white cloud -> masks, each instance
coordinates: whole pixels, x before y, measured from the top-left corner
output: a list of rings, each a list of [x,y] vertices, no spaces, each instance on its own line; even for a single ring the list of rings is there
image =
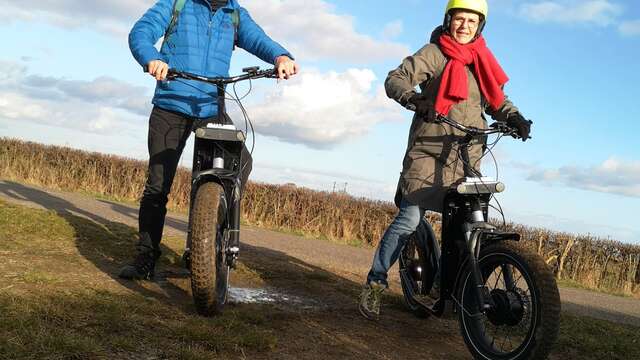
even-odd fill
[[[640,34],[640,20],[635,20],[631,21],[627,21],[623,22],[619,25],[619,29],[620,33],[626,36],[639,36]]]
[[[569,187],[598,192],[616,194],[631,197],[640,197],[640,161],[625,161],[612,157],[598,165],[589,167],[565,166],[558,169],[546,170],[535,169],[531,173],[527,179],[549,184],[553,184],[558,183]]]
[[[297,57],[306,61],[322,59],[330,59],[336,61],[359,62],[363,61],[368,63],[388,59],[399,59],[410,54],[409,48],[405,45],[385,40],[377,40],[369,36],[356,32],[354,24],[355,20],[352,16],[337,14],[333,6],[322,0],[243,0],[242,5],[246,7],[259,24],[264,28],[267,33],[286,47]]]
[[[356,31],[353,17],[336,13],[334,7],[322,0],[245,0],[240,3],[249,9],[250,13],[269,35],[281,43],[297,57],[306,61],[325,59],[347,62],[372,62],[388,59],[398,59],[409,54],[411,50],[405,45],[386,40],[375,39]],[[114,36],[125,37],[135,21],[150,7],[154,4],[155,0],[96,0],[92,1],[74,0],[0,0],[0,21],[6,23],[18,20],[46,23],[67,29],[88,28]]]
[[[375,124],[385,121],[401,119],[397,106],[387,98],[381,86],[373,89],[375,76],[370,69],[351,69],[341,73],[336,72],[322,73],[310,68],[298,76],[268,91],[263,101],[250,106],[251,117],[258,132],[262,134],[272,136],[284,141],[294,143],[302,143],[315,148],[326,148],[339,143],[347,142],[352,138],[366,134]]]
[[[138,126],[142,127],[142,116],[148,116],[150,109],[150,90],[106,77],[100,77],[90,81],[77,81],[28,74],[26,66],[15,63],[0,61],[0,120],[6,121],[29,122],[39,124],[79,130],[91,133],[115,135]]]
[[[254,168],[252,174],[252,178],[261,181],[274,184],[279,184],[294,183],[296,186],[309,188],[322,191],[345,191],[354,196],[386,201],[391,201],[395,195],[396,187],[395,183],[387,183],[374,179],[351,174],[315,170],[296,167],[287,167],[275,165],[263,164],[254,164]]]
[[[382,30],[382,34],[383,38],[388,39],[393,39],[397,37],[403,33],[404,27],[403,22],[400,20],[396,20],[385,25]]]
[[[56,26],[71,29],[85,27],[121,37],[127,34],[133,22],[143,14],[145,10],[154,4],[155,0],[97,0],[93,1],[73,0],[0,0],[0,6],[2,10],[0,14],[0,21],[5,23],[17,20],[39,22],[44,22]]]
[[[11,62],[0,61],[0,83],[4,89],[0,90],[20,94],[25,97],[36,100],[48,100],[62,102],[75,101],[93,103],[121,109],[140,115],[147,115],[151,109],[149,101],[150,93],[149,89],[139,86],[135,86],[125,82],[104,76],[99,77],[91,81],[80,81],[61,78],[27,74],[27,66]]]
[[[541,1],[533,3],[526,3],[522,4],[519,11],[521,16],[533,22],[551,22],[565,24],[572,24],[585,23],[603,26],[611,24],[623,12],[620,6],[608,0],[590,0],[586,1],[572,0],[559,1]]]
[[[374,88],[375,75],[369,69],[352,69],[341,73],[335,72],[324,73],[309,69],[298,76],[267,90],[257,90],[251,97],[253,104],[247,103],[256,131],[261,134],[274,137],[284,142],[304,144],[316,148],[327,148],[365,134],[374,126],[383,121],[402,120],[401,114],[396,104],[387,98],[381,86]],[[0,61],[0,119],[11,121],[25,121],[98,133],[115,134],[136,124],[140,128],[151,109],[152,90],[108,77],[102,76],[90,81],[82,81],[28,74],[26,66],[17,63]],[[259,85],[264,89],[265,82]]]
[[[623,227],[621,226],[614,226],[607,224],[595,223],[578,219],[574,219],[558,216],[528,212],[520,212],[510,211],[508,220],[523,224],[530,226],[539,227],[562,232],[572,233],[578,235],[589,235],[621,242],[640,244],[640,231],[630,226]]]

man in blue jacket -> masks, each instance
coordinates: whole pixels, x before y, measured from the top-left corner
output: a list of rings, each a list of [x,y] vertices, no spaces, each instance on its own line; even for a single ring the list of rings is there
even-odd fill
[[[195,121],[213,119],[217,116],[216,88],[212,85],[194,81],[164,81],[169,68],[210,77],[227,76],[233,49],[237,45],[268,63],[274,64],[280,79],[288,79],[299,71],[290,53],[266,35],[236,0],[160,0],[136,22],[129,35],[129,46],[136,61],[158,81],[152,102],[154,106],[149,119],[148,147],[150,159],[148,175],[139,209],[139,241],[137,245],[137,253],[132,263],[123,268],[118,276],[128,279],[150,279],[153,275],[156,261],[161,253],[159,249],[166,213],[166,205],[179,160]],[[160,51],[153,46],[163,35],[165,39]]]

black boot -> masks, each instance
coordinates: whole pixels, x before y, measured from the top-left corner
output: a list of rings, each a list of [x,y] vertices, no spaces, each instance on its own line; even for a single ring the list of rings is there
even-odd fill
[[[139,233],[140,240],[136,246],[137,254],[132,263],[127,265],[122,268],[119,274],[119,277],[124,279],[149,280],[153,278],[154,274],[155,265],[161,253],[160,250],[154,248],[152,241],[148,233]]]

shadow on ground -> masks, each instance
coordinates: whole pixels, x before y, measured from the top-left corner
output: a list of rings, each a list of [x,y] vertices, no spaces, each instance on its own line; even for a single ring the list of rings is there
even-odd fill
[[[243,245],[240,265],[235,273],[232,285],[264,288],[285,293],[300,299],[310,300],[308,304],[291,303],[284,301],[265,304],[229,304],[223,318],[231,322],[246,321],[239,314],[245,317],[251,315],[251,325],[267,331],[277,337],[277,347],[251,354],[250,358],[309,359],[339,358],[344,359],[368,358],[379,359],[421,358],[440,359],[467,359],[468,355],[458,334],[457,326],[454,322],[437,319],[426,321],[414,317],[404,310],[397,295],[385,297],[384,317],[378,323],[363,319],[356,309],[356,300],[361,288],[360,284],[280,252],[262,247]],[[190,298],[188,275],[172,260],[181,257],[173,250],[163,245],[163,261],[159,266],[160,278],[154,283],[123,281],[116,276],[120,266],[128,260],[135,243],[135,229],[121,223],[114,222],[82,209],[67,201],[42,191],[15,183],[5,182],[0,192],[18,200],[29,201],[56,212],[74,229],[75,244],[80,254],[117,283],[146,298],[160,301],[165,309],[170,308],[190,317],[196,313]],[[115,210],[135,217],[129,208],[121,207]]]
[[[100,199],[99,202],[106,204],[114,211],[118,213],[131,219],[136,222],[138,221],[138,209],[123,205],[112,201],[104,200]],[[188,225],[187,222],[180,220],[167,216],[165,220],[165,231],[169,227],[186,233]]]
[[[14,182],[3,181],[3,185],[0,189],[0,193],[20,201],[28,201],[54,212],[68,223],[74,230],[76,246],[80,254],[89,261],[98,269],[121,285],[141,295],[170,303],[177,302],[184,304],[190,301],[190,295],[183,289],[165,280],[167,278],[187,278],[188,274],[177,266],[170,266],[157,274],[158,283],[162,285],[162,291],[158,291],[142,285],[145,283],[120,279],[117,275],[121,267],[132,260],[137,240],[137,231],[130,226],[109,220],[80,208],[65,200],[43,191]],[[162,263],[167,265],[169,259],[174,262],[181,257],[167,246],[161,244],[162,256]]]

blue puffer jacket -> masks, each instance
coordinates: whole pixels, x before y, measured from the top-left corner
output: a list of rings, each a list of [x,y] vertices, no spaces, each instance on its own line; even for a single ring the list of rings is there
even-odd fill
[[[180,14],[175,31],[163,45],[160,52],[153,46],[164,34],[169,25],[173,13],[174,0],[160,0],[136,22],[129,35],[129,45],[132,53],[137,62],[144,67],[152,60],[161,60],[167,63],[170,68],[210,77],[228,76],[234,40],[234,27],[231,16],[234,9],[239,9],[238,46],[257,56],[265,62],[273,64],[277,56],[286,55],[293,58],[288,51],[267,36],[263,30],[256,24],[245,9],[239,6],[236,0],[229,0],[228,4],[214,13],[208,0],[188,0]],[[215,86],[194,81],[180,80],[181,81],[157,82],[153,103],[161,108],[198,118],[214,117],[217,113],[216,94]]]

